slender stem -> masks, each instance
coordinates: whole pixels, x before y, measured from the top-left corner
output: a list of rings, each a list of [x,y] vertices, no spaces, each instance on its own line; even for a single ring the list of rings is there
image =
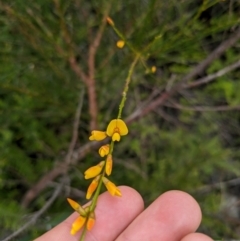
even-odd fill
[[[133,62],[132,63],[128,72],[128,76],[127,76],[123,92],[122,93],[122,99],[119,106],[119,110],[117,118],[121,118],[122,111],[126,100],[127,98],[127,94],[129,86],[129,84],[131,80],[133,73],[133,71],[141,55],[139,54],[137,54]]]
[[[85,223],[84,228],[83,230],[79,241],[84,241],[86,235],[87,229],[86,225]]]

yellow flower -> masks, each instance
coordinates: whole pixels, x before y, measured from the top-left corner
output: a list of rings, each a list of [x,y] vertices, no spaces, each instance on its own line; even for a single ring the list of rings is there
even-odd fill
[[[86,220],[86,217],[80,216],[73,222],[72,226],[70,234],[71,232],[71,235],[75,235],[83,226]]]
[[[96,189],[98,185],[100,176],[96,176],[98,177],[94,178],[90,185],[89,185],[86,196],[86,199],[90,199],[92,195]]]
[[[89,168],[84,172],[85,178],[86,179],[94,178],[95,177],[99,175],[100,174],[105,163],[105,161],[101,161],[98,165],[94,166],[93,166]]]
[[[86,226],[88,231],[90,231],[93,227],[95,223],[95,216],[93,212],[91,212],[87,221],[87,222]]]
[[[90,135],[89,140],[101,141],[102,140],[106,138],[107,137],[106,132],[94,130],[94,131],[91,132],[91,137]]]
[[[107,189],[112,196],[117,196],[121,197],[122,196],[120,191],[116,186],[115,184],[110,181],[105,177],[103,177],[103,182],[105,185]]]
[[[118,48],[123,48],[125,44],[126,43],[122,40],[118,40],[116,44]]]
[[[100,156],[103,157],[106,155],[108,155],[110,149],[110,145],[108,144],[106,145],[104,145],[100,147],[99,152]]]
[[[82,206],[73,200],[69,198],[67,198],[68,203],[72,206],[71,207],[81,215],[85,216],[86,214],[85,210],[81,207]]]
[[[112,163],[113,165],[112,155],[111,154],[107,156],[106,163],[106,167],[105,171],[106,169],[106,174],[109,176],[111,174],[112,170]]]
[[[124,121],[120,119],[113,119],[109,124],[107,128],[106,134],[111,137],[113,141],[119,141],[121,137],[128,134],[128,129]]]

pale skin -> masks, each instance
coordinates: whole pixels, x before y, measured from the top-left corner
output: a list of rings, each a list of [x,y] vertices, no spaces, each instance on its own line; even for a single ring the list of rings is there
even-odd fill
[[[202,215],[198,203],[187,193],[180,191],[169,191],[159,196],[150,206],[145,209],[142,198],[138,192],[129,187],[121,186],[120,188],[123,197],[113,197],[107,192],[103,193],[99,198],[96,210],[96,221],[93,228],[86,236],[85,241],[171,241],[213,241],[211,238],[203,234],[195,232],[200,224]],[[75,212],[61,223],[51,230],[34,241],[78,241],[81,234],[81,230],[73,236],[70,233],[72,223],[79,215]]]

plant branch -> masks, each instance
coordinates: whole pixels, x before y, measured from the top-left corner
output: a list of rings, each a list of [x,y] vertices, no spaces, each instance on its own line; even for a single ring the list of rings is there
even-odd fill
[[[199,79],[194,82],[188,84],[183,87],[186,89],[193,88],[201,85],[206,84],[215,79],[222,76],[231,71],[240,67],[240,60],[238,60],[238,61],[220,70],[213,74],[211,74],[205,77]]]
[[[102,19],[102,21],[94,40],[91,44],[89,48],[88,59],[88,78],[86,82],[87,88],[88,86],[89,106],[89,111],[91,119],[90,124],[90,129],[92,130],[97,129],[97,122],[98,108],[96,92],[95,73],[95,59],[96,53],[101,41],[106,24],[106,16],[107,16],[110,9],[110,5],[109,5]]]
[[[185,110],[189,111],[206,112],[208,111],[209,112],[223,111],[240,110],[240,106],[239,105],[237,106],[217,106],[213,107],[205,106],[192,106],[194,107],[183,106],[179,104],[175,103],[171,104],[165,103],[164,106],[165,106],[177,109]]]
[[[76,143],[78,136],[78,131],[80,119],[83,104],[84,90],[83,88],[80,94],[78,105],[76,110],[75,117],[73,125],[73,129],[72,138],[70,144],[69,143],[68,153],[66,157],[65,163],[68,164],[72,163],[71,162],[72,156]]]

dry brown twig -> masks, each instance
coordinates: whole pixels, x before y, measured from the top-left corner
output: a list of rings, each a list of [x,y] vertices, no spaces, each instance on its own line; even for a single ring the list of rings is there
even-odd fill
[[[240,67],[240,60],[238,60],[238,61],[220,70],[215,73],[209,75],[205,77],[199,79],[191,83],[185,85],[184,88],[187,89],[193,88],[201,85],[206,84],[215,79],[222,76],[231,71]]]
[[[226,105],[222,106],[204,106],[184,106],[176,103],[168,104],[170,103],[165,103],[164,106],[165,106],[177,109],[185,110],[189,111],[206,112],[212,112],[223,111],[240,110],[240,105],[234,106],[230,106]]]

